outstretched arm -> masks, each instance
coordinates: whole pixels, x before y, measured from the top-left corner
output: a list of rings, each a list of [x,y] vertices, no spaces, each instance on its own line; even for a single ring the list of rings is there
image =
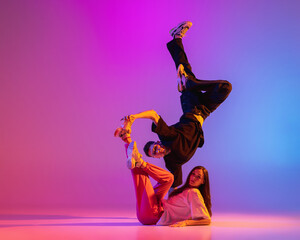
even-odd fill
[[[131,121],[134,121],[135,119],[142,118],[150,119],[151,120],[157,125],[158,121],[159,121],[160,117],[156,112],[157,111],[151,110],[149,110],[135,114],[130,115],[125,118],[130,118]]]
[[[142,118],[150,119],[157,125],[160,118],[160,116],[153,110],[146,110],[148,111],[141,112],[139,113],[126,116],[120,120],[124,120],[124,124],[121,127],[117,128],[114,134],[115,137],[121,137],[121,139],[125,142],[129,144],[132,141],[130,137],[131,131],[131,127],[135,119]]]

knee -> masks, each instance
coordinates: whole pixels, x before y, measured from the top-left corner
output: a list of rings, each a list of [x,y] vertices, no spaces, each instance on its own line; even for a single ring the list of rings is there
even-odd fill
[[[220,85],[221,85],[220,88],[221,89],[224,91],[228,92],[229,94],[231,92],[232,88],[232,84],[228,81],[224,80]]]
[[[173,40],[169,41],[166,45],[169,51],[171,51],[173,44],[174,46],[174,40],[173,42],[174,38]]]
[[[156,224],[155,221],[150,220],[146,218],[138,218],[139,222],[144,225],[155,225]]]
[[[151,216],[153,215],[151,214],[147,216],[145,216],[141,215],[143,216],[138,215],[137,217],[140,223],[144,225],[154,225],[158,222],[159,218],[155,216]]]
[[[174,175],[171,173],[170,173],[168,178],[168,182],[171,187],[174,181]]]
[[[169,172],[167,175],[166,174],[163,180],[163,183],[166,188],[170,188],[173,184],[174,180],[174,176],[173,174]]]

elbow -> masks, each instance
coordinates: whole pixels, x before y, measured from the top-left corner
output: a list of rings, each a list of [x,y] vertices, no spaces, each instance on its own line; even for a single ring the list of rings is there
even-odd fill
[[[156,111],[152,109],[152,111],[151,109],[152,115],[158,115]]]
[[[156,125],[158,122],[160,117],[155,110],[151,110],[153,119],[152,119],[155,123]]]

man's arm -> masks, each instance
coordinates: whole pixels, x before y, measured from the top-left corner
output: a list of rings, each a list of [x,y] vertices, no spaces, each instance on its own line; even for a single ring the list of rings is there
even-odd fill
[[[153,121],[152,127],[152,131],[156,133],[160,136],[164,138],[166,139],[164,140],[169,140],[177,136],[178,136],[178,132],[176,131],[174,127],[169,127],[157,113],[156,111],[152,110],[149,110],[135,114],[129,115],[124,118],[126,121],[131,122],[131,124],[136,120],[134,119],[142,118],[149,119]]]
[[[160,118],[160,116],[153,110],[148,110],[143,112],[131,115],[126,116],[122,119],[120,120],[124,120],[124,122],[122,126],[116,129],[115,133],[114,134],[115,137],[119,137],[125,142],[128,144],[132,141],[130,137],[131,131],[131,127],[135,119],[141,118],[145,118],[150,119],[157,125]]]
[[[135,114],[130,115],[125,118],[130,118],[130,121],[134,121],[135,119],[142,118],[150,119],[151,120],[157,125],[158,121],[159,121],[160,117],[156,112],[157,111],[151,110],[149,110]]]

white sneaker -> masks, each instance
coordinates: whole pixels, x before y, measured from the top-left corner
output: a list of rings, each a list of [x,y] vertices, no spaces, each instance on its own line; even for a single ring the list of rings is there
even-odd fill
[[[175,37],[175,36],[180,38],[184,37],[186,33],[192,25],[192,22],[186,21],[179,23],[178,26],[175,27],[170,30],[170,34],[174,39]]]
[[[130,139],[131,129],[131,125],[132,127],[133,121],[129,118],[130,119],[126,119],[126,117],[125,117],[120,120],[124,120],[123,124],[115,130],[114,135],[115,137],[119,137],[123,139],[123,140],[126,139]]]
[[[138,152],[137,146],[135,141],[132,141],[129,145],[127,149],[127,157],[128,155],[127,161],[127,165],[128,169],[132,169],[136,167],[140,167],[142,165],[143,161],[141,158],[142,155]]]

